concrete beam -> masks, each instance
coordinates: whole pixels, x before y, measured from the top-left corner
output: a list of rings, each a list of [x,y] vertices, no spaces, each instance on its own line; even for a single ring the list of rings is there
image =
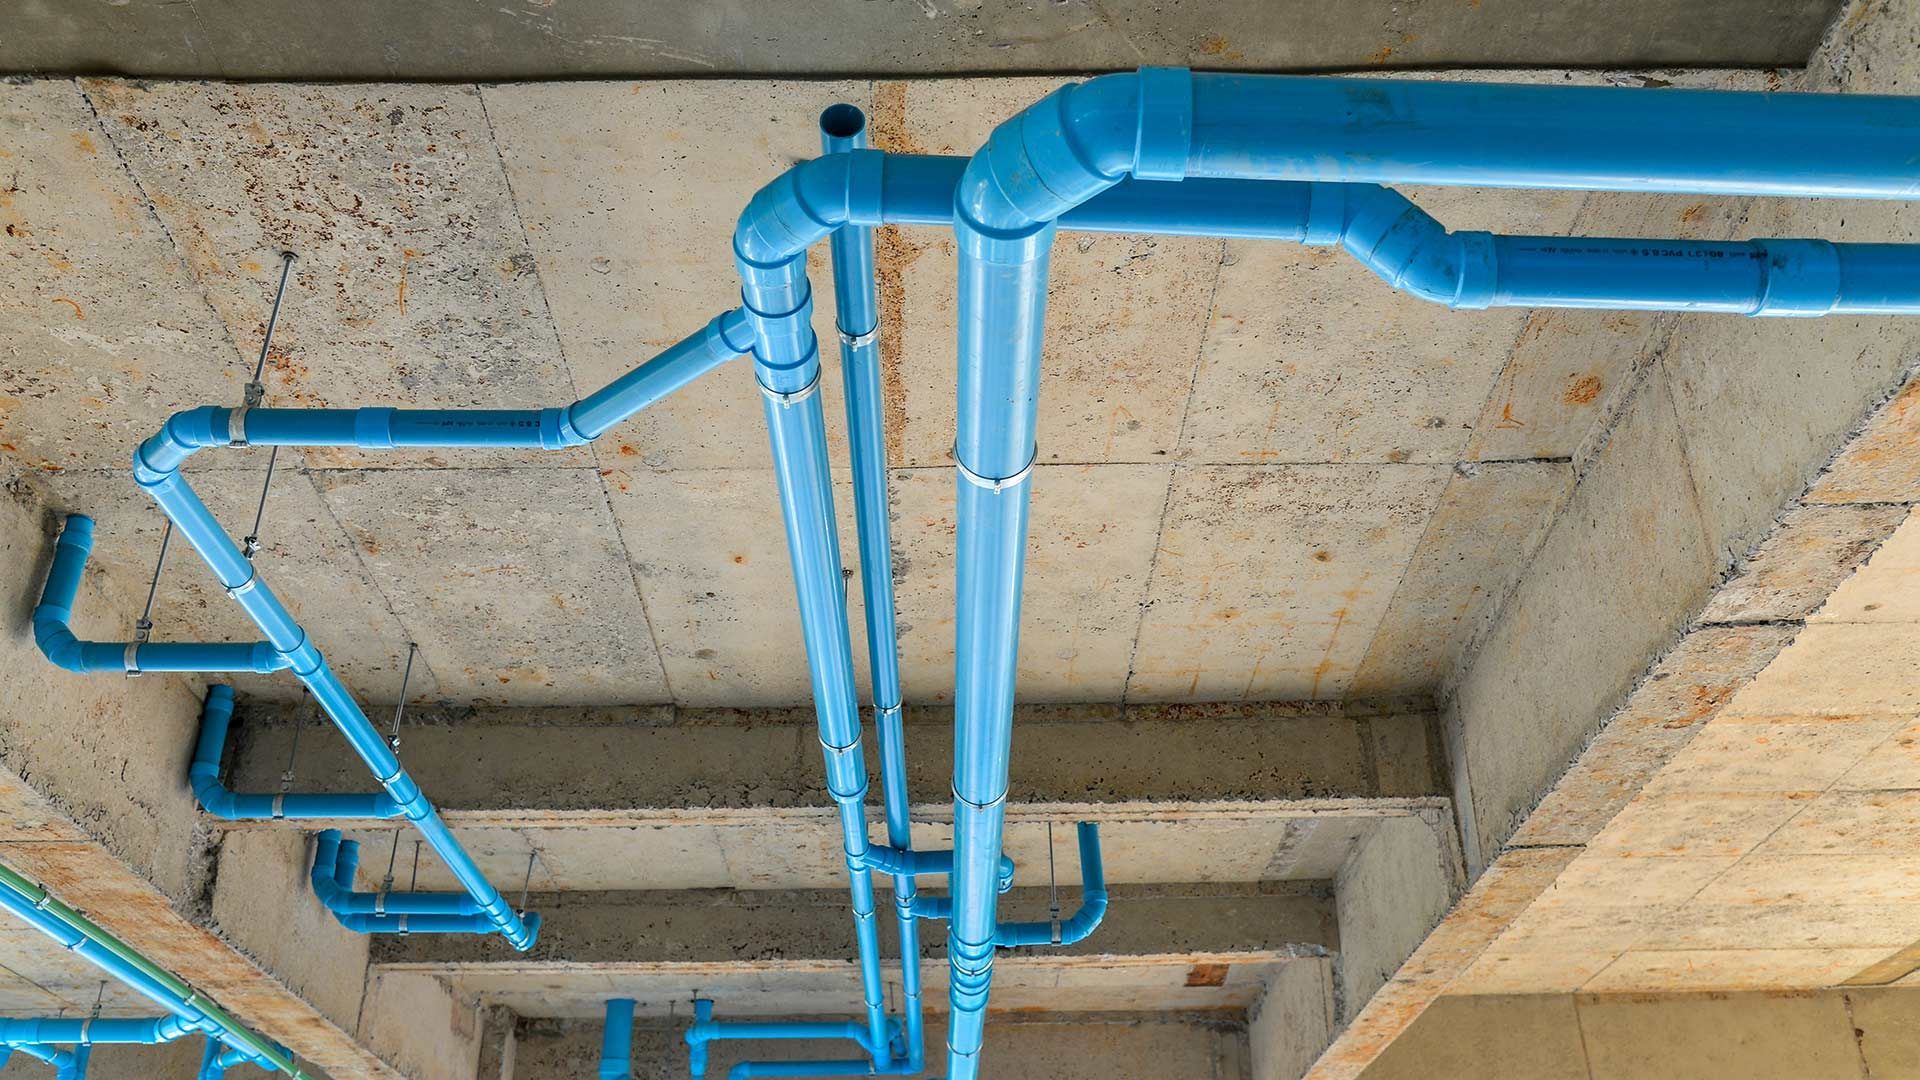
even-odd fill
[[[805,710],[541,709],[415,708],[402,735],[401,754],[487,872],[504,887],[518,885],[534,855],[533,888],[550,891],[835,888],[844,876],[834,813],[826,802],[811,714]],[[1383,820],[1410,820],[1457,862],[1426,714],[1416,710],[1268,704],[1194,707],[1032,707],[1019,710],[1007,844],[1026,885],[1043,883],[1051,825],[1061,879],[1077,875],[1076,852],[1059,827],[1083,818],[1102,822],[1109,876],[1116,884],[1331,879],[1351,849]],[[277,790],[293,736],[284,707],[248,705],[236,730],[232,784],[247,790]],[[368,791],[365,770],[337,738],[310,724],[300,741],[299,790]],[[946,710],[909,710],[910,782],[922,796],[946,791],[951,725]],[[943,801],[915,806],[917,846],[940,847],[950,843],[950,810]],[[354,825],[350,831],[370,847],[362,869],[377,881],[393,825]],[[430,853],[421,866],[420,888],[453,887]],[[225,826],[227,834],[285,828],[267,822]],[[407,881],[412,852],[401,850],[401,882]]]
[[[1028,1016],[998,1018],[988,1026],[986,1051],[995,1080],[1101,1080],[1136,1076],[1179,1077],[1185,1080],[1244,1080],[1248,1075],[1245,1025],[1233,1016],[1155,1013]],[[569,1080],[592,1075],[598,1059],[600,1027],[589,1021],[521,1020],[513,1033],[517,1052],[510,1072],[482,1073],[483,1080]],[[685,1076],[688,1057],[679,1026],[642,1021],[634,1033],[634,1064],[637,1077]],[[771,1057],[845,1057],[845,1046],[828,1043],[715,1043],[708,1075],[719,1078],[738,1060]],[[944,1021],[934,1016],[926,1029],[929,1047],[944,1045]]]
[[[873,6],[853,0],[819,0],[775,10],[736,0],[699,13],[668,0],[478,9],[457,0],[437,0],[404,8],[358,0],[326,13],[284,0],[259,6],[203,1],[190,6],[33,4],[16,13],[20,25],[0,46],[0,71],[258,79],[485,80],[641,76],[999,73],[1107,70],[1149,64],[1252,70],[1320,71],[1343,68],[1549,65],[1588,68],[1670,64],[1788,66],[1804,64],[1834,8],[1834,0],[1753,0],[1705,6],[1626,0],[1596,0],[1575,18],[1546,0],[1503,0],[1483,10],[1408,10],[1384,0],[1358,0],[1354,7],[1238,0],[1196,12],[1128,0],[1100,5],[1032,5],[1011,1]],[[419,48],[392,49],[394,40],[421,43]]]
[[[374,962],[382,968],[444,972],[501,965],[525,970],[829,959],[841,960],[854,954],[853,926],[843,890],[535,894],[530,902],[546,921],[536,948],[522,955],[493,937],[443,936],[380,937],[374,943]],[[1108,914],[1097,934],[1076,946],[1030,952],[1045,956],[1109,956],[1339,949],[1334,907],[1324,887],[1288,883],[1113,887]],[[1046,919],[1048,890],[1017,887],[1000,899],[1004,918]],[[944,958],[943,923],[922,937],[924,959]],[[1063,904],[1071,909],[1076,889],[1062,889]]]

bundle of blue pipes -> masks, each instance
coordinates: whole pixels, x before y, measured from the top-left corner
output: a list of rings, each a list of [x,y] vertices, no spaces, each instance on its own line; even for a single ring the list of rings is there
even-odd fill
[[[70,518],[33,624],[48,659],[75,672],[289,672],[302,681],[363,759],[382,791],[363,796],[233,794],[217,778],[232,693],[213,688],[192,779],[205,808],[225,818],[406,819],[451,870],[464,892],[406,897],[352,891],[355,851],[335,833],[321,833],[311,878],[316,896],[353,930],[499,934],[519,950],[535,947],[538,920],[504,903],[242,549],[208,511],[179,470],[200,449],[250,445],[555,449],[581,445],[737,355],[750,355],[769,430],[830,796],[840,813],[865,1015],[854,1021],[752,1022],[714,1020],[715,1003],[697,1000],[688,1039],[692,1076],[703,1077],[714,1040],[839,1039],[860,1051],[844,1061],[741,1061],[728,1076],[916,1075],[926,1070],[917,921],[946,920],[950,979],[946,1077],[978,1078],[996,950],[1073,944],[1093,933],[1108,905],[1097,825],[1079,826],[1082,909],[1064,921],[1002,923],[996,901],[1012,879],[1002,843],[1050,245],[1059,229],[1269,239],[1341,247],[1391,286],[1450,308],[1549,307],[1694,311],[1789,317],[1920,314],[1920,247],[1800,238],[1723,242],[1510,236],[1448,230],[1387,184],[1863,199],[1920,199],[1920,98],[1498,85],[1212,74],[1153,68],[1068,85],[1006,121],[970,159],[868,150],[861,110],[837,104],[820,117],[824,154],[775,178],[747,205],[732,239],[743,304],[594,394],[564,407],[495,410],[325,409],[202,406],[177,413],[136,452],[133,476],[262,630],[263,642],[226,643],[81,642],[66,625],[93,529],[86,517]],[[951,227],[959,250],[953,851],[912,848],[890,554],[872,229],[885,224]],[[806,255],[822,239],[830,241],[887,844],[869,839],[865,769]],[[899,940],[901,1011],[889,1016],[883,1001],[874,873],[890,877]],[[632,1001],[610,1003],[601,1077],[630,1075]],[[919,875],[946,877],[946,896],[918,896]]]

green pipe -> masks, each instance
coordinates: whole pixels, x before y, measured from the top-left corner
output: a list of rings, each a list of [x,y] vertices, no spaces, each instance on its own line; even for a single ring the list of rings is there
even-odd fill
[[[70,906],[58,900],[41,887],[4,864],[0,864],[0,884],[26,897],[36,909],[52,917],[178,998],[222,1029],[221,1039],[298,1080],[324,1080],[301,1071],[290,1056],[275,1044],[249,1030],[233,1017],[182,980],[160,967]]]

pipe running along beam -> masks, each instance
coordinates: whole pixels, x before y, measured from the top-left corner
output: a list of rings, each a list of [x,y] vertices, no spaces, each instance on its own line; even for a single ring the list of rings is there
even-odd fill
[[[155,1024],[154,1030],[198,1031],[229,1046],[262,1068],[286,1073],[295,1080],[319,1080],[300,1070],[285,1049],[245,1028],[215,1003],[11,868],[0,865],[0,907],[71,952],[94,964],[111,977],[158,1004],[173,1021],[91,1021],[95,1025],[112,1025],[101,1031],[120,1030],[119,1024]],[[35,1044],[20,1044],[14,1048],[32,1054]]]

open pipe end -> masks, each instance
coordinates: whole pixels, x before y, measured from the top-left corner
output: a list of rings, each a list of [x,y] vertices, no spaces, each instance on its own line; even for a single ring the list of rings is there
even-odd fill
[[[849,103],[839,103],[830,106],[822,112],[819,120],[823,141],[830,152],[854,148],[865,143],[866,117],[861,109]]]

